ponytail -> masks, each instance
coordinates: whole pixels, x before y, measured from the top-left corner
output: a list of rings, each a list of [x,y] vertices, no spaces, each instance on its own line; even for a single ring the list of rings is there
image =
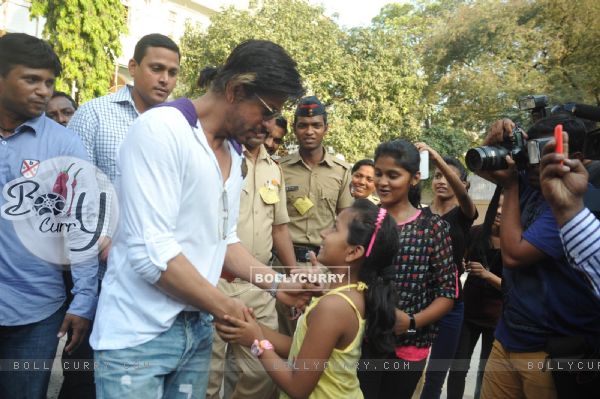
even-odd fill
[[[408,197],[408,199],[412,206],[418,209],[422,208],[421,207],[421,184],[420,182],[415,185],[411,185],[409,188]]]
[[[389,268],[399,249],[399,241],[395,220],[389,215],[385,214],[376,206],[366,199],[357,199],[350,208],[356,215],[349,227],[348,243],[352,245],[362,245],[365,249],[370,248],[364,259],[359,275],[359,279],[367,284],[368,288],[365,294],[366,321],[365,340],[375,353],[388,353],[392,351],[395,345],[394,327],[396,318],[395,313],[397,301],[395,289],[392,280],[395,272]],[[379,228],[375,227],[379,224]]]
[[[208,66],[203,69],[200,73],[200,75],[197,82],[197,86],[202,89],[207,89],[217,75],[218,71],[219,71],[217,67],[212,66]]]

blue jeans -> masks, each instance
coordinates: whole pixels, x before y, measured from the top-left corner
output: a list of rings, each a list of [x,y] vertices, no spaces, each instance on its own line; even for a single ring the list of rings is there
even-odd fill
[[[464,303],[461,301],[455,301],[453,309],[437,322],[439,330],[438,335],[432,345],[430,357],[425,376],[425,381],[422,393],[420,399],[439,399],[445,379],[456,353],[463,321],[464,313]]]
[[[212,315],[200,312],[181,312],[169,330],[162,333],[150,341],[130,348],[114,350],[101,350],[94,353],[96,365],[95,378],[97,399],[130,398],[163,398],[204,399],[208,382],[212,342]]]
[[[19,326],[0,326],[0,360],[3,364],[0,368],[0,398],[23,399],[45,399],[50,378],[51,371],[59,340],[57,335],[64,318],[66,309],[64,305],[55,313],[43,320],[35,323]]]
[[[457,352],[448,376],[447,389],[447,399],[463,399],[466,378],[470,365],[470,361],[475,347],[481,335],[481,350],[474,395],[474,399],[479,399],[482,382],[486,363],[492,348],[495,328],[491,327],[482,327],[472,323],[465,321],[462,327]]]

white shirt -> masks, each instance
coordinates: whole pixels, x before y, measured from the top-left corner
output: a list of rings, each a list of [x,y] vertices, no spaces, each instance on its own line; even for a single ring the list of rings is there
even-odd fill
[[[239,242],[236,231],[242,182],[241,169],[241,157],[228,142],[233,163],[229,177],[224,186],[215,154],[209,146],[199,121],[192,128],[180,111],[172,107],[159,107],[146,112],[135,121],[120,148],[118,159],[117,189],[119,194],[121,217],[110,254],[90,343],[95,350],[123,349],[145,343],[170,328],[178,314],[184,310],[198,310],[166,294],[155,285],[170,259],[182,253],[211,284],[217,285],[228,244]]]

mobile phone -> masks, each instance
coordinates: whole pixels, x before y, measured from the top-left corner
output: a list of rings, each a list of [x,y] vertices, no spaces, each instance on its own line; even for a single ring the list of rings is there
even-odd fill
[[[429,152],[427,151],[420,151],[420,163],[419,167],[420,177],[421,181],[429,178]]]

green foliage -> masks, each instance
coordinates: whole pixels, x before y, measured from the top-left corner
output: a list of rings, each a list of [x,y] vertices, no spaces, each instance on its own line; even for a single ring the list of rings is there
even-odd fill
[[[422,39],[422,58],[428,81],[426,92],[427,102],[435,105],[436,111],[429,116],[434,124],[439,122],[481,134],[492,120],[505,116],[512,116],[527,121],[528,115],[514,111],[517,98],[529,94],[548,94],[552,103],[571,101],[594,102],[599,101],[600,55],[600,3],[596,0],[567,1],[563,0],[508,0],[500,2],[495,0],[455,1],[452,6],[441,12],[439,5],[446,3],[442,0],[431,2],[421,10],[426,16],[431,8],[435,9],[435,18],[428,18],[431,28]]]
[[[184,74],[179,87],[180,93],[198,94],[195,84],[201,66],[220,64],[235,45],[248,38],[270,39],[280,44],[297,60],[309,94],[317,94],[329,107],[331,129],[326,142],[352,161],[370,155],[381,140],[399,137],[425,141],[444,155],[461,156],[483,134],[491,122],[502,117],[509,117],[526,124],[530,116],[516,109],[517,98],[530,94],[547,94],[552,104],[570,101],[600,104],[600,0],[413,0],[404,4],[391,3],[382,8],[369,27],[344,30],[323,14],[323,10],[300,0],[266,0],[263,8],[253,12],[228,9],[215,15],[207,32],[189,25],[181,44],[184,56]]]
[[[282,45],[297,62],[308,94],[317,95],[328,107],[330,128],[324,144],[332,146],[352,161],[372,155],[375,146],[381,141],[392,137],[403,136],[413,139],[419,136],[420,115],[417,106],[425,81],[417,72],[419,68],[418,60],[400,32],[387,32],[376,27],[345,31],[323,14],[323,8],[311,6],[302,0],[266,0],[264,7],[254,13],[229,8],[213,16],[207,32],[189,25],[181,42],[183,58],[183,71],[178,89],[180,94],[193,95],[200,93],[195,85],[201,69],[208,65],[219,65],[236,45],[247,39],[267,39]]]
[[[120,36],[126,31],[125,18],[125,9],[119,0],[52,0],[48,1],[34,0],[31,3],[31,17],[44,16],[47,20],[44,30],[44,36],[53,47],[60,59],[63,66],[63,72],[56,86],[57,90],[70,92],[73,82],[79,90],[77,94],[77,101],[82,102],[106,94],[111,85],[111,77],[114,73],[116,60],[121,52]]]

